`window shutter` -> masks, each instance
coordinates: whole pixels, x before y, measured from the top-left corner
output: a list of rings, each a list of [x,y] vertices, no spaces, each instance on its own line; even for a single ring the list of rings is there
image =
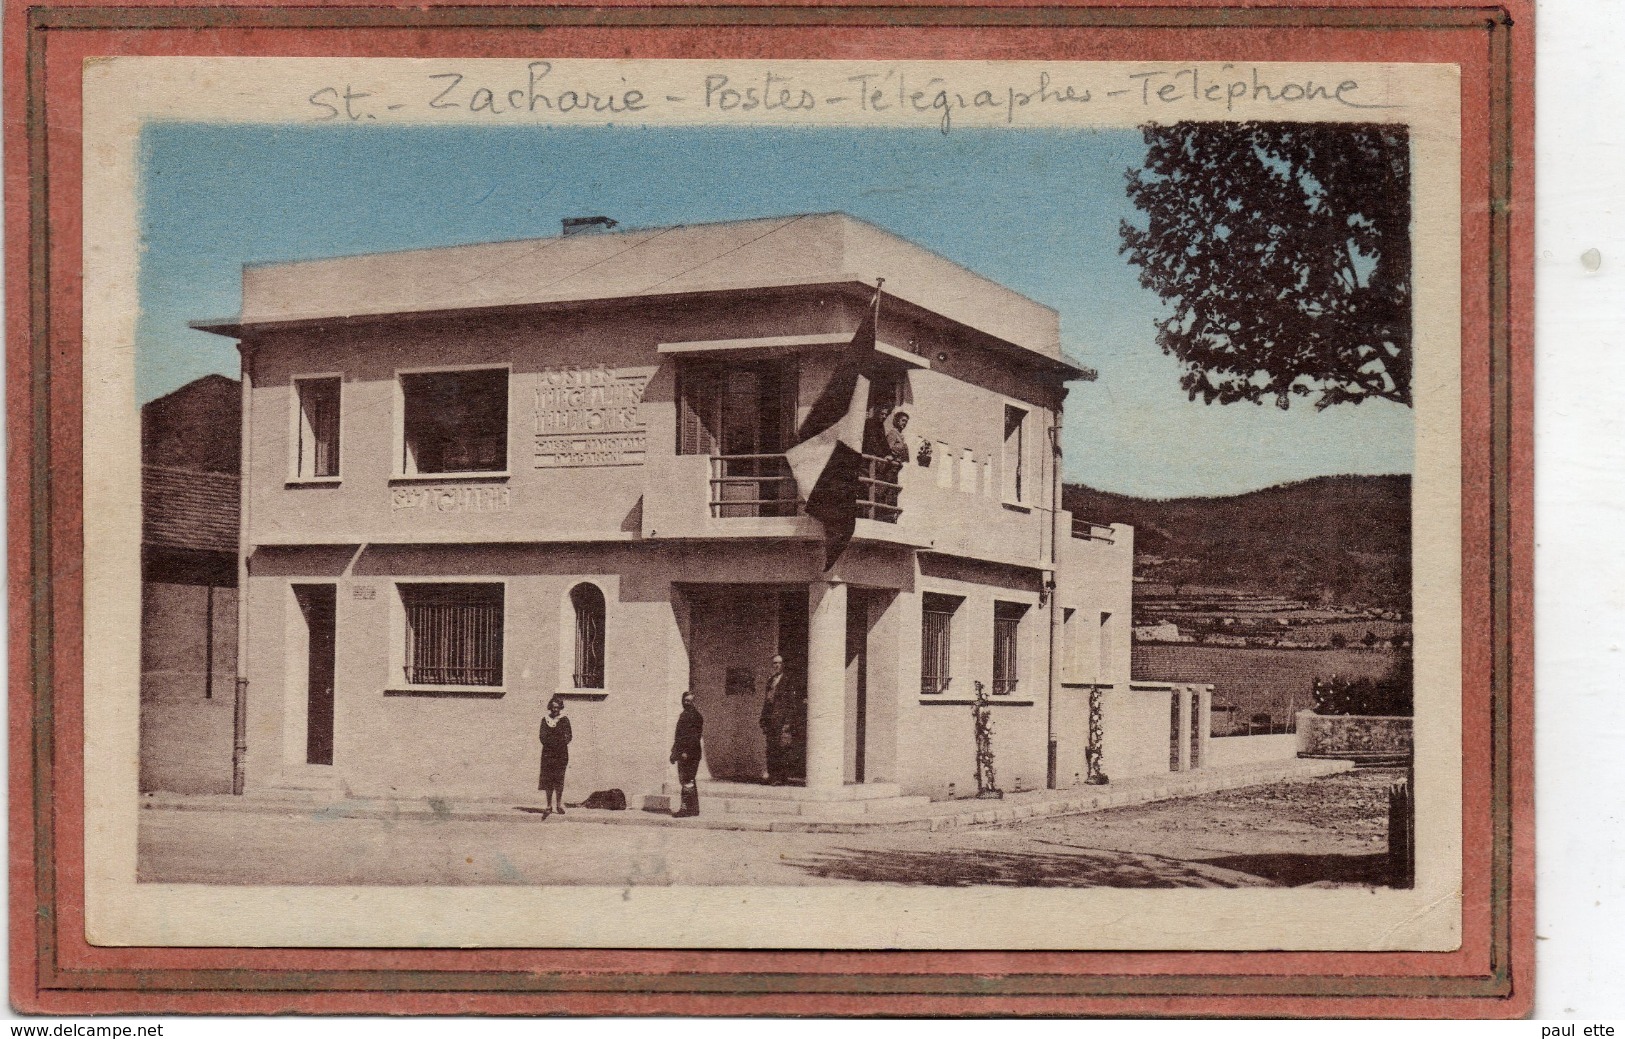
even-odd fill
[[[795,357],[786,360],[779,374],[780,383],[779,390],[781,404],[780,439],[779,450],[787,450],[797,442],[798,427],[799,381],[799,366]]]
[[[716,371],[698,366],[687,366],[679,373],[681,382],[678,453],[685,455],[711,455],[716,453],[715,427],[719,385]]]

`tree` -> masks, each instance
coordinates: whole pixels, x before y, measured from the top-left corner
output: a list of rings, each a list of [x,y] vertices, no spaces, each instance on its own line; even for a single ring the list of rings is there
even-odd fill
[[[1140,282],[1173,308],[1157,325],[1159,346],[1184,364],[1181,385],[1190,398],[1220,403],[1273,401],[1284,410],[1293,398],[1313,395],[1316,409],[1374,398],[1411,404],[1411,319],[1410,162],[1407,127],[1383,124],[1183,122],[1142,128],[1148,152],[1143,168],[1127,170],[1127,195],[1148,219],[1144,229],[1123,221],[1121,252],[1141,270]]]

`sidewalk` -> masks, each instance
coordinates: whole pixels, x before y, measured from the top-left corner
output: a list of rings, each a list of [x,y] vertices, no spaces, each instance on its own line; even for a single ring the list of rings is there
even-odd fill
[[[153,794],[140,797],[143,810],[251,813],[324,820],[346,818],[541,823],[553,826],[574,823],[769,832],[866,833],[901,831],[938,831],[958,827],[999,824],[1070,815],[1277,782],[1305,780],[1351,770],[1352,762],[1321,759],[1298,759],[1273,763],[1167,774],[1062,790],[1039,790],[1007,795],[1001,800],[968,799],[932,802],[857,816],[807,812],[792,816],[734,811],[706,811],[702,794],[702,816],[682,819],[635,809],[619,812],[570,808],[566,814],[545,816],[539,806],[493,801],[458,801],[435,799],[373,799],[335,797],[332,793],[283,791],[259,796]]]

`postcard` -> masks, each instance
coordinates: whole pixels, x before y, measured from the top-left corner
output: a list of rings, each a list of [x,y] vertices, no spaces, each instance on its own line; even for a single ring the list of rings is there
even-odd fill
[[[1486,420],[1484,368],[1506,363],[1480,331],[1484,274],[1506,269],[1468,192],[1487,146],[1474,66],[1419,58],[1231,59],[1194,46],[1188,58],[915,54],[604,56],[531,44],[518,54],[101,54],[80,62],[78,443],[82,500],[77,776],[57,842],[83,840],[70,945],[135,969],[150,955],[192,971],[346,949],[498,958],[544,949],[560,969],[644,950],[747,970],[816,950],[916,973],[931,956],[1084,956],[1064,973],[1155,972],[1144,953],[1241,976],[1362,955],[1384,976],[1427,962],[1480,963],[1510,911],[1481,894],[1509,869],[1488,820],[1513,808],[1503,752],[1511,692],[1486,677],[1514,636],[1494,620],[1509,560],[1488,485],[1515,464]]]

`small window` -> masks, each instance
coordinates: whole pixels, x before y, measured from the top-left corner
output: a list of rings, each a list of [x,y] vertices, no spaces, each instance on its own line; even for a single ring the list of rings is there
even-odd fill
[[[1024,441],[1027,410],[1006,404],[1004,411],[1005,419],[1003,459],[1003,479],[1005,500],[1016,503],[1025,502],[1028,492],[1026,475],[1024,471],[1025,451]]]
[[[598,587],[590,583],[583,583],[574,587],[570,594],[575,624],[575,641],[573,683],[576,689],[603,689],[605,682],[605,630],[606,608],[604,595]]]
[[[1060,669],[1064,681],[1076,681],[1079,673],[1076,617],[1077,609],[1068,607],[1063,609]]]
[[[1100,618],[1097,663],[1097,681],[1103,683],[1114,683],[1113,675],[1114,661],[1113,656],[1112,613],[1101,613]]]
[[[341,377],[298,378],[294,382],[298,411],[294,450],[294,474],[297,479],[325,479],[339,477]]]
[[[1028,608],[1025,604],[1005,602],[995,602],[994,621],[993,695],[1010,695],[1016,691],[1019,680],[1019,637],[1021,620]]]
[[[450,686],[501,686],[503,678],[504,588],[501,584],[466,583],[400,585],[399,590],[405,614],[404,678],[407,685]]]
[[[952,648],[951,637],[953,617],[962,600],[956,597],[927,593],[923,597],[921,688],[922,695],[936,695],[946,691],[951,681]]]
[[[508,372],[505,368],[401,374],[400,378],[403,406],[401,473],[405,475],[492,472],[506,471],[508,462]]]

